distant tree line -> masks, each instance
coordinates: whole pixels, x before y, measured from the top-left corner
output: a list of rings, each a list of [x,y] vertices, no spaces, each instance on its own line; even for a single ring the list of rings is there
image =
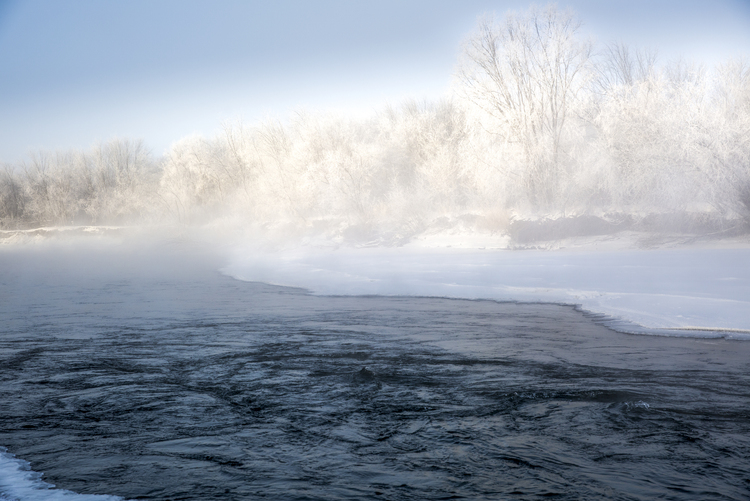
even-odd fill
[[[119,223],[141,219],[154,211],[161,168],[148,152],[141,141],[114,140],[85,152],[74,151],[49,153],[43,152],[32,154],[29,160],[17,165],[4,165],[0,174],[0,221],[4,227],[24,227],[44,225]]]
[[[465,43],[452,98],[438,102],[409,102],[362,120],[339,116],[298,114],[283,123],[270,121],[251,127],[231,123],[216,138],[189,137],[176,142],[163,158],[154,159],[139,141],[114,140],[85,152],[37,153],[21,164],[4,165],[0,172],[0,224],[5,228],[69,224],[116,224],[142,222],[206,223],[220,217],[262,226],[297,225],[340,236],[350,230],[392,234],[394,238],[407,237],[448,220],[462,219],[500,231],[513,219],[589,215],[604,217],[643,217],[653,214],[679,213],[713,218],[728,226],[750,226],[750,62],[736,59],[711,68],[681,61],[659,65],[656,52],[614,44],[600,47],[581,37],[575,16],[550,6],[500,18],[484,17]]]

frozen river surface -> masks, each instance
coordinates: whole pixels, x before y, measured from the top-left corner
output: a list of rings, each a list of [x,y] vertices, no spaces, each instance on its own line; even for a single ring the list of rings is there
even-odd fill
[[[578,305],[585,310],[609,317],[605,322],[618,330],[632,333],[708,337],[728,337],[750,341],[750,247],[745,246],[708,248],[692,247],[647,250],[628,248],[601,250],[590,248],[548,251],[534,250],[517,251],[469,248],[423,248],[412,246],[393,248],[294,249],[280,252],[257,252],[238,246],[222,271],[238,279],[304,287],[320,294],[343,294],[414,295],[570,304]]]
[[[93,494],[135,499],[547,499],[748,499],[750,482],[750,341],[629,335],[611,331],[570,306],[431,298],[314,296],[303,290],[238,281],[217,272],[225,264],[181,249],[129,251],[115,248],[86,252],[75,249],[41,248],[0,254],[0,446],[0,499],[102,499]]]

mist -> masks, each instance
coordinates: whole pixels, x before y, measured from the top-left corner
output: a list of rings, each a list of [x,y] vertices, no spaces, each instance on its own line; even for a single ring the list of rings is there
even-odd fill
[[[150,225],[203,226],[218,223],[291,240],[312,237],[338,242],[401,245],[420,235],[454,231],[508,235],[518,243],[629,230],[663,233],[739,235],[750,229],[750,60],[737,58],[710,67],[698,61],[659,61],[658,50],[592,42],[580,33],[580,22],[573,13],[550,6],[500,18],[483,17],[463,44],[450,95],[439,101],[413,100],[394,106],[384,106],[367,117],[303,111],[257,123],[225,122],[221,133],[211,137],[189,136],[176,141],[162,158],[155,158],[141,140],[116,139],[85,151],[36,152],[25,161],[3,165],[0,174],[0,226],[6,230],[75,225]]]
[[[159,131],[148,140],[121,136],[86,148],[38,149],[20,161],[0,163],[0,499],[740,499],[746,494],[750,461],[750,58],[734,57],[723,61],[662,57],[660,48],[592,38],[575,12],[552,5],[480,17],[457,47],[449,91],[440,98],[426,84],[423,96],[381,104],[368,112],[300,109],[252,121],[228,117],[213,134],[187,134],[163,150],[158,137],[181,134],[208,116],[197,112],[195,122],[183,118],[209,103],[241,102],[216,90],[243,87],[257,107],[268,105],[258,83],[283,81],[299,100],[341,92],[341,101],[371,92],[346,87],[388,69],[362,87],[382,87],[435,66],[429,60],[401,72],[420,53],[415,47],[432,45],[450,12],[465,11],[467,5],[256,2],[204,6],[211,16],[196,16],[200,8],[175,4],[130,3],[48,9],[41,18],[77,36],[48,52],[54,30],[1,60],[26,69],[0,83],[0,99],[33,114],[56,98],[70,110],[85,100],[99,114],[49,113],[35,132],[44,145],[45,128],[64,122],[80,137],[81,128],[97,129],[98,122],[127,127],[122,108]],[[609,19],[646,14],[657,19],[670,3],[631,2],[625,7],[606,2]],[[340,67],[348,80],[319,93],[314,84],[338,80],[336,63],[356,58],[357,64]],[[39,4],[11,4],[28,23]],[[182,100],[197,81],[207,84],[199,98]],[[690,31],[665,21],[662,35]],[[78,12],[92,12],[92,21],[81,31]],[[98,108],[108,92],[115,106]],[[58,70],[60,79],[32,78]],[[39,73],[28,70],[39,54]]]

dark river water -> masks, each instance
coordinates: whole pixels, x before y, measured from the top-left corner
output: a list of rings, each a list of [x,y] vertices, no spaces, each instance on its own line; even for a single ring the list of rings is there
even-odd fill
[[[570,306],[404,297],[318,297],[301,290],[236,281],[217,272],[222,263],[176,247],[171,250],[44,248],[0,251],[0,446],[6,447],[0,467],[0,499],[83,499],[71,493],[116,495],[128,499],[282,499],[675,499],[748,499],[750,495],[750,341],[626,335],[612,331]],[[26,485],[37,471],[55,490]]]

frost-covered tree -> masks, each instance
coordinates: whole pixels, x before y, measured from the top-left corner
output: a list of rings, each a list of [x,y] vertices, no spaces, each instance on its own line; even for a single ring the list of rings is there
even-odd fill
[[[658,53],[657,49],[632,49],[621,41],[605,45],[595,64],[596,73],[595,86],[600,93],[607,94],[619,89],[628,89],[641,82],[647,81],[655,76]]]
[[[227,124],[218,136],[180,139],[158,163],[154,161],[139,141],[116,140],[85,151],[34,154],[27,162],[0,170],[0,221],[4,226],[149,221],[163,217],[184,223],[201,223],[219,219],[277,231],[317,232],[338,238],[385,239],[398,243],[422,231],[465,224],[505,232],[512,220],[592,215],[633,222],[687,213],[691,219],[718,221],[730,230],[750,221],[750,64],[745,60],[732,61],[711,70],[685,60],[657,65],[656,50],[638,50],[617,42],[598,49],[581,37],[576,16],[550,6],[500,18],[484,17],[464,45],[456,81],[458,93],[440,102],[409,101],[364,119],[320,113],[297,113],[285,120],[269,120],[253,125]]]
[[[24,216],[27,199],[22,182],[11,165],[5,164],[0,171],[0,227],[5,226],[9,227],[17,225]]]
[[[158,173],[154,163],[141,141],[113,140],[97,146],[90,151],[37,152],[31,155],[29,160],[12,168],[7,165],[0,177],[0,219],[17,226],[59,224],[122,223],[128,220],[140,219],[152,210],[155,181]]]
[[[119,138],[97,146],[80,158],[77,170],[79,179],[78,183],[84,185],[79,188],[84,190],[84,210],[92,222],[121,222],[147,214],[153,204],[155,179],[158,174],[150,154],[141,140],[133,141]]]
[[[579,36],[580,22],[569,12],[559,11],[553,4],[541,9],[535,7],[523,14],[508,13],[502,22],[491,16],[482,18],[477,29],[466,42],[458,76],[464,86],[464,96],[496,120],[497,126],[491,130],[503,140],[515,144],[521,151],[524,164],[528,170],[526,180],[531,197],[538,205],[547,205],[552,202],[563,152],[564,136],[590,78],[592,43]]]
[[[742,217],[750,226],[750,60],[741,58],[728,61],[718,66],[716,73],[716,85],[714,99],[712,103],[712,121],[709,125],[710,137],[698,144],[701,151],[708,157],[702,167],[705,184],[715,192],[715,200],[722,211]]]
[[[159,183],[159,196],[167,212],[180,222],[190,222],[196,210],[204,210],[212,208],[224,198],[226,186],[222,182],[220,169],[214,159],[214,143],[197,136],[191,136],[182,139],[172,145],[165,157],[161,177]]]

